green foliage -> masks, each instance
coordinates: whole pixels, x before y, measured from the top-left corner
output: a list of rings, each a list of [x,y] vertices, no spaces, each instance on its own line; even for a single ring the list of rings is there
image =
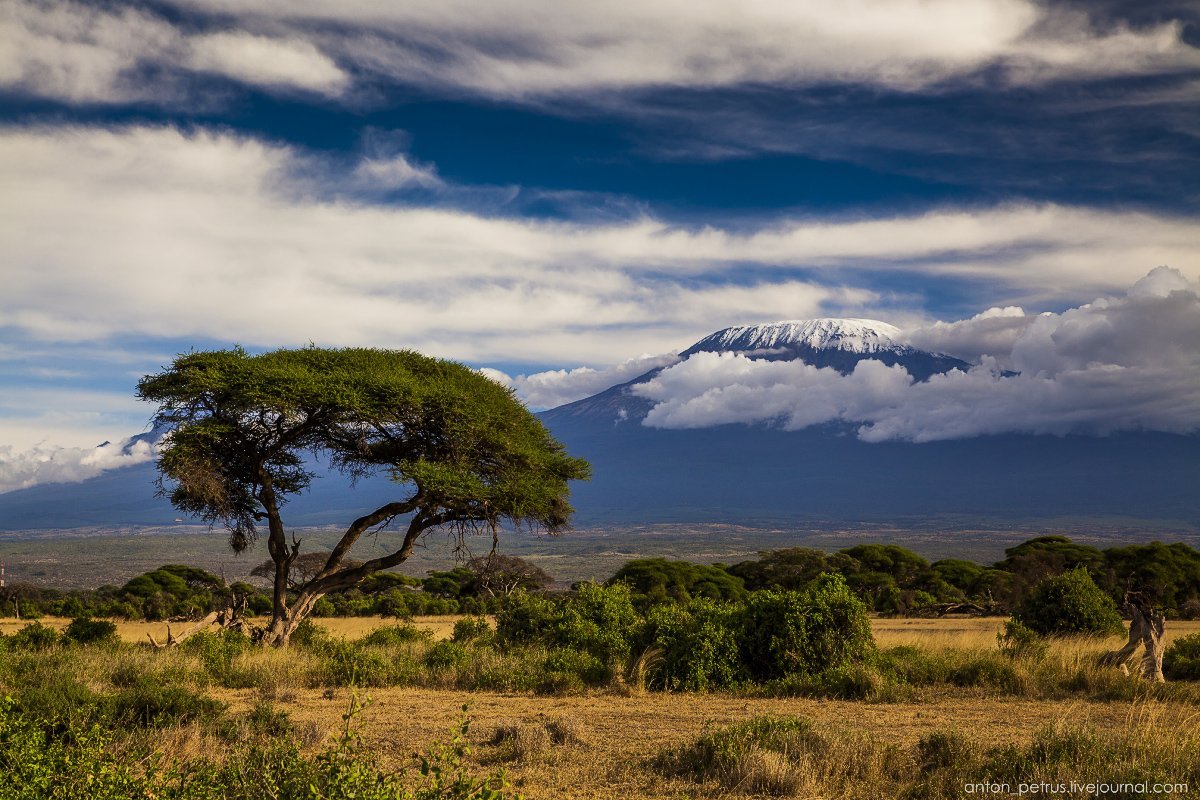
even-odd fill
[[[101,644],[114,645],[119,642],[116,625],[110,621],[93,619],[89,617],[83,616],[73,619],[64,632],[66,638],[77,644]]]
[[[845,557],[831,556],[820,550],[799,547],[763,552],[757,560],[742,562],[727,569],[730,573],[742,579],[746,588],[750,590],[770,589],[789,590],[802,590],[818,575],[830,571],[835,571],[850,560]]]
[[[451,638],[455,642],[464,643],[489,639],[493,633],[490,625],[484,617],[465,617],[456,621],[454,625]]]
[[[146,727],[162,727],[198,720],[213,719],[224,710],[225,705],[182,685],[164,683],[152,675],[146,675],[119,690],[108,702],[108,709],[115,720],[122,724]]]
[[[1163,668],[1164,676],[1169,680],[1185,680],[1200,681],[1200,633],[1195,633],[1175,640],[1166,650],[1163,657]]]
[[[817,579],[804,593],[793,592],[762,591],[750,593],[743,619],[741,649],[745,666],[752,677],[768,679],[794,673],[819,673],[871,657],[875,649],[865,605],[850,589],[841,575],[827,574]]]
[[[379,626],[358,641],[361,646],[390,646],[428,641],[432,638],[432,632],[417,628],[414,624],[408,624]]]
[[[221,762],[198,760],[166,765],[152,753],[132,755],[112,749],[113,733],[98,724],[72,723],[62,732],[46,727],[42,719],[5,697],[0,706],[0,800],[126,800],[137,796],[162,800],[259,800],[265,796],[298,800],[505,800],[511,796],[502,772],[478,777],[469,770],[468,720],[465,715],[448,742],[434,745],[420,760],[416,775],[383,771],[364,747],[352,723],[361,706],[354,704],[346,716],[345,732],[336,742],[314,756],[306,758],[288,732],[287,718],[269,707],[260,706],[250,713],[251,723],[263,736],[280,736],[231,749]]]
[[[42,651],[47,650],[58,645],[62,637],[58,631],[39,622],[32,622],[7,638],[7,648],[14,650],[21,650]]]
[[[517,590],[507,601],[496,617],[498,638],[503,642],[514,644],[528,644],[541,640],[560,619],[559,603],[543,595]]]
[[[1014,615],[1014,619],[1040,635],[1121,635],[1125,630],[1113,599],[1098,588],[1085,567],[1081,566],[1060,575],[1047,578],[1040,583],[1027,595]]]
[[[1111,548],[1104,551],[1107,588],[1112,596],[1119,598],[1127,587],[1135,588],[1154,605],[1173,616],[1190,617],[1200,597],[1200,553],[1183,543],[1166,544],[1155,542],[1150,544]]]
[[[1039,634],[1015,619],[1010,619],[1005,622],[1004,630],[997,634],[997,644],[1001,653],[1011,658],[1030,658],[1034,660],[1042,660],[1047,654],[1050,646]]]
[[[217,631],[202,631],[184,640],[179,647],[185,652],[192,653],[198,656],[208,676],[220,685],[230,688],[246,688],[250,677],[237,669],[235,663],[238,656],[251,650],[255,645],[249,637],[240,631],[232,629]]]
[[[580,585],[571,601],[561,606],[561,615],[552,633],[552,643],[589,653],[614,669],[619,669],[628,660],[631,644],[641,620],[633,606],[630,590],[624,585],[605,586],[589,582]]]
[[[469,660],[469,653],[461,643],[450,641],[441,641],[435,643],[426,651],[424,660],[427,667],[433,670],[444,670],[460,667]]]
[[[641,642],[642,650],[659,653],[649,673],[649,685],[671,690],[705,691],[733,686],[744,677],[739,646],[741,616],[738,606],[700,598],[686,605],[666,604],[651,607]]]
[[[235,549],[243,549],[253,539],[263,502],[261,473],[267,474],[275,494],[283,498],[307,488],[314,476],[303,467],[302,453],[323,450],[334,466],[359,477],[383,469],[399,483],[421,487],[418,507],[466,520],[541,524],[552,531],[563,528],[569,516],[567,480],[586,478],[587,463],[570,457],[508,389],[461,364],[430,358],[411,351],[307,348],[252,355],[239,348],[182,355],[164,372],[140,380],[138,397],[159,404],[158,421],[174,431],[157,464],[170,483],[169,497],[176,508],[228,526]]]
[[[732,601],[744,599],[746,592],[742,580],[720,567],[662,558],[650,558],[631,561],[621,567],[608,583],[625,583],[630,587],[640,605],[649,605],[672,601],[685,603],[693,598]]]

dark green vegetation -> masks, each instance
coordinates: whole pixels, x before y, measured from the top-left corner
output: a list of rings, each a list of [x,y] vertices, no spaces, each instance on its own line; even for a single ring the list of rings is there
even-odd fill
[[[1115,602],[1096,585],[1085,566],[1080,565],[1062,574],[1045,578],[1026,594],[1013,618],[1033,632],[1043,635],[1082,634],[1105,635],[1121,635],[1125,630]]]
[[[477,777],[468,768],[467,717],[445,745],[436,745],[406,774],[382,770],[351,727],[357,706],[350,707],[343,736],[314,755],[304,755],[286,713],[261,703],[241,725],[235,725],[210,704],[198,716],[228,746],[223,760],[196,758],[165,763],[148,736],[117,736],[113,722],[129,723],[92,707],[70,716],[6,698],[0,700],[0,796],[4,800],[124,800],[140,797],[168,800],[260,800],[267,798],[298,800],[499,800],[511,797],[501,773]],[[152,730],[193,720],[160,715],[131,720]]]
[[[1160,602],[1170,619],[1200,617],[1200,552],[1183,543],[1131,545],[1100,550],[1059,536],[1041,536],[1008,549],[1006,557],[989,568],[960,558],[929,561],[897,545],[857,545],[830,554],[813,548],[790,548],[763,552],[759,558],[724,567],[656,557],[626,562],[608,582],[629,585],[633,604],[643,614],[655,605],[689,603],[700,598],[720,602],[743,602],[749,592],[761,590],[803,591],[823,574],[838,574],[871,611],[882,614],[931,615],[957,610],[969,613],[1018,614],[1029,628],[1042,633],[1070,632],[1083,608],[1058,602],[1072,593],[1049,589],[1048,579],[1062,579],[1074,587],[1092,583],[1109,602],[1092,592],[1087,616],[1092,633],[1114,632],[1111,603],[1120,604],[1126,590],[1134,589]],[[516,590],[546,589],[551,577],[529,560],[510,556],[476,557],[449,570],[430,570],[422,580],[390,571],[375,572],[356,585],[330,592],[314,604],[312,613],[321,616],[383,615],[402,618],[415,615],[497,613]],[[234,595],[246,598],[251,612],[269,613],[271,597],[243,581],[227,586],[215,575],[192,567],[168,564],[129,581],[124,586],[64,592],[21,583],[10,585],[0,597],[0,614],[74,616],[81,615],[155,620],[203,614],[226,603]],[[292,573],[302,580],[322,568],[327,553],[301,554]],[[1059,614],[1060,623],[1053,622],[1047,614]]]
[[[263,638],[281,646],[324,595],[354,586],[370,575],[405,562],[423,533],[436,529],[497,532],[500,523],[559,531],[571,516],[568,481],[588,478],[588,464],[570,456],[509,390],[461,364],[429,358],[413,351],[303,348],[252,356],[240,349],[192,353],[178,357],[168,369],[139,381],[138,396],[157,405],[156,425],[169,431],[157,463],[169,501],[181,511],[226,528],[233,551],[244,551],[266,525],[268,552],[273,563],[272,616]],[[316,475],[303,459],[316,455],[355,479],[383,472],[397,483],[396,499],[352,520],[321,569],[299,585],[290,578],[301,544],[287,538],[283,510],[289,498],[305,491]],[[380,530],[397,519],[403,531],[388,553],[360,563],[346,561],[353,546],[367,531]]]
[[[934,799],[997,794],[1004,796],[1035,793],[1058,797],[1095,797],[1097,792],[1072,788],[1080,783],[1106,783],[1115,787],[1106,793],[1125,798],[1158,797],[1181,791],[1200,780],[1200,740],[1164,725],[1114,732],[1067,724],[1039,729],[1030,743],[987,748],[956,730],[940,730],[924,736],[913,747],[903,747],[844,730],[822,728],[803,717],[758,717],[743,723],[715,730],[685,745],[662,752],[655,765],[664,774],[689,777],[710,786],[754,796],[794,796]],[[1170,788],[1155,790],[1155,784],[1170,784]]]

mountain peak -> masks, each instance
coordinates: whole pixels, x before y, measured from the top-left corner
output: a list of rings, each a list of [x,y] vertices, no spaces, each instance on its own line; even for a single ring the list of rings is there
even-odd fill
[[[894,326],[878,320],[851,318],[818,318],[814,319],[784,321],[726,328],[704,338],[683,352],[684,356],[699,352],[752,351],[764,351],[802,347],[814,350],[838,350],[856,353],[871,353],[905,348],[898,340],[901,331]]]

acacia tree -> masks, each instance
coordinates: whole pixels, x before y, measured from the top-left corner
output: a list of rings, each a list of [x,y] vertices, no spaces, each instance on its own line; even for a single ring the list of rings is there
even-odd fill
[[[176,508],[227,529],[233,551],[245,551],[266,526],[268,552],[274,565],[272,619],[262,635],[265,642],[282,646],[323,595],[352,586],[374,573],[407,560],[420,536],[434,529],[497,534],[503,523],[556,533],[566,528],[571,514],[568,481],[588,478],[588,463],[572,456],[507,389],[463,365],[407,351],[308,348],[250,355],[241,348],[183,354],[161,373],[144,377],[138,384],[139,398],[158,404],[155,423],[168,429],[157,459],[160,490]],[[304,458],[316,455],[355,480],[382,471],[397,483],[395,500],[367,512],[350,523],[322,567],[289,592],[289,577],[300,554],[300,540],[288,539],[282,512],[289,498],[307,489],[314,477]],[[353,545],[369,530],[383,532],[395,524],[394,550],[360,563],[347,560]]]

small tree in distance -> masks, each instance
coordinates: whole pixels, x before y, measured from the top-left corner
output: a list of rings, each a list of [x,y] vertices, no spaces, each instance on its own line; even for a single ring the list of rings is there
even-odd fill
[[[411,351],[309,348],[250,355],[241,348],[183,354],[170,367],[138,382],[139,398],[158,404],[155,423],[169,429],[159,452],[160,489],[178,509],[225,528],[235,552],[247,550],[265,524],[268,552],[274,565],[271,620],[261,637],[270,644],[283,645],[324,594],[350,587],[374,573],[406,561],[420,537],[433,529],[497,534],[502,522],[559,533],[569,525],[568,481],[588,478],[588,463],[570,455],[508,389],[461,364],[430,358]],[[288,498],[307,489],[314,476],[305,466],[305,456],[323,455],[332,466],[357,479],[383,470],[397,483],[396,500],[370,510],[350,523],[318,572],[292,588],[288,583],[300,554],[300,541],[287,536],[283,513]],[[350,550],[364,533],[401,522],[391,553],[359,563],[348,561]]]

